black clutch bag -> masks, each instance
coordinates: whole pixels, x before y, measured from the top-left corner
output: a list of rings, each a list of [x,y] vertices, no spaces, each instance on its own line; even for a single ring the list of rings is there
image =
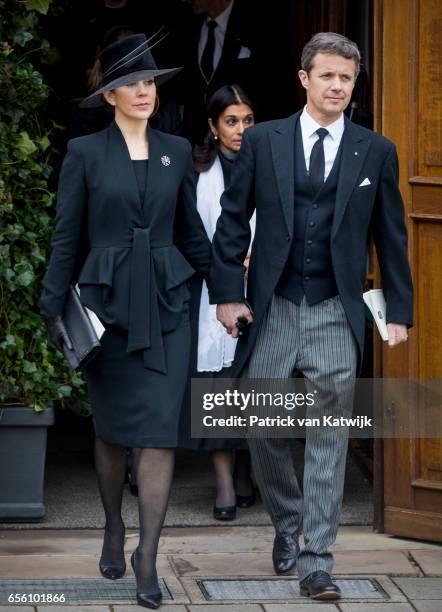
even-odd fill
[[[84,368],[95,356],[101,347],[100,341],[93,321],[90,315],[80,301],[78,293],[75,288],[71,286],[65,303],[62,319],[72,343],[73,349],[69,349],[63,343],[63,352],[71,369],[76,370]]]

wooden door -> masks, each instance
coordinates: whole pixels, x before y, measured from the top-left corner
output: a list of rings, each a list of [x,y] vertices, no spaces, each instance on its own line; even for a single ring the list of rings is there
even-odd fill
[[[393,350],[381,348],[381,371],[384,378],[442,379],[442,62],[442,3],[438,0],[376,0],[374,4],[374,54],[376,73],[374,85],[376,129],[396,143],[400,162],[400,186],[405,202],[409,236],[409,251],[415,291],[415,324],[407,345]],[[414,439],[386,439],[383,445],[384,467],[383,471],[384,529],[387,533],[442,542],[442,437]],[[409,407],[396,405],[396,418],[410,418]],[[384,411],[391,410],[391,406],[384,405]],[[411,410],[418,411],[418,402]]]

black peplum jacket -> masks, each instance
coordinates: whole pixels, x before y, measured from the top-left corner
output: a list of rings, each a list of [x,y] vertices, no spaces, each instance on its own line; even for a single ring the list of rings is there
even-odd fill
[[[98,133],[70,140],[60,175],[55,228],[52,241],[52,253],[43,284],[39,310],[46,317],[61,315],[69,286],[76,279],[79,285],[82,303],[96,312],[104,324],[116,326],[128,332],[128,352],[142,350],[145,368],[167,373],[161,334],[173,331],[179,324],[189,298],[187,281],[196,271],[207,277],[210,264],[210,244],[196,208],[195,182],[190,145],[185,139],[148,128],[149,148],[149,167],[144,202],[140,201],[139,191],[127,146],[119,128],[115,122]]]

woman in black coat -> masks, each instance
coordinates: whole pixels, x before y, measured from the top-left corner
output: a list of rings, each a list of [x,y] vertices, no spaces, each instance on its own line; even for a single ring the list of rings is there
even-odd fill
[[[134,448],[136,474],[139,490],[140,542],[131,559],[137,579],[137,601],[146,607],[157,608],[161,600],[155,565],[159,538],[166,511],[172,477],[180,409],[186,384],[190,347],[188,279],[197,271],[207,276],[210,260],[210,244],[196,209],[195,184],[190,145],[185,139],[157,132],[148,126],[148,120],[157,106],[156,85],[175,73],[174,69],[158,70],[150,53],[144,35],[132,35],[109,46],[100,54],[105,85],[82,103],[89,106],[99,103],[102,95],[115,109],[115,121],[103,131],[70,141],[60,177],[53,248],[41,300],[41,312],[47,320],[51,337],[58,346],[69,339],[60,317],[79,254],[80,238],[86,231],[88,240],[87,256],[78,275],[81,302],[95,312],[106,327],[100,352],[84,370],[94,415],[96,468],[106,520],[103,548],[99,566],[104,578],[116,579],[125,574],[124,546],[125,532],[121,514],[127,447]]]

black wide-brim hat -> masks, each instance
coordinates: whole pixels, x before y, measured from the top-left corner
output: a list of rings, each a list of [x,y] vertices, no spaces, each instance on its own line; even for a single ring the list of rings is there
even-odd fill
[[[154,77],[157,85],[162,84],[179,72],[183,68],[158,69],[150,49],[163,39],[158,40],[149,47],[149,43],[153,37],[147,40],[144,34],[134,34],[115,42],[104,49],[100,55],[100,60],[102,72],[102,86],[92,94],[87,97],[80,103],[80,107],[89,108],[103,105],[102,93],[142,80],[146,80]]]

